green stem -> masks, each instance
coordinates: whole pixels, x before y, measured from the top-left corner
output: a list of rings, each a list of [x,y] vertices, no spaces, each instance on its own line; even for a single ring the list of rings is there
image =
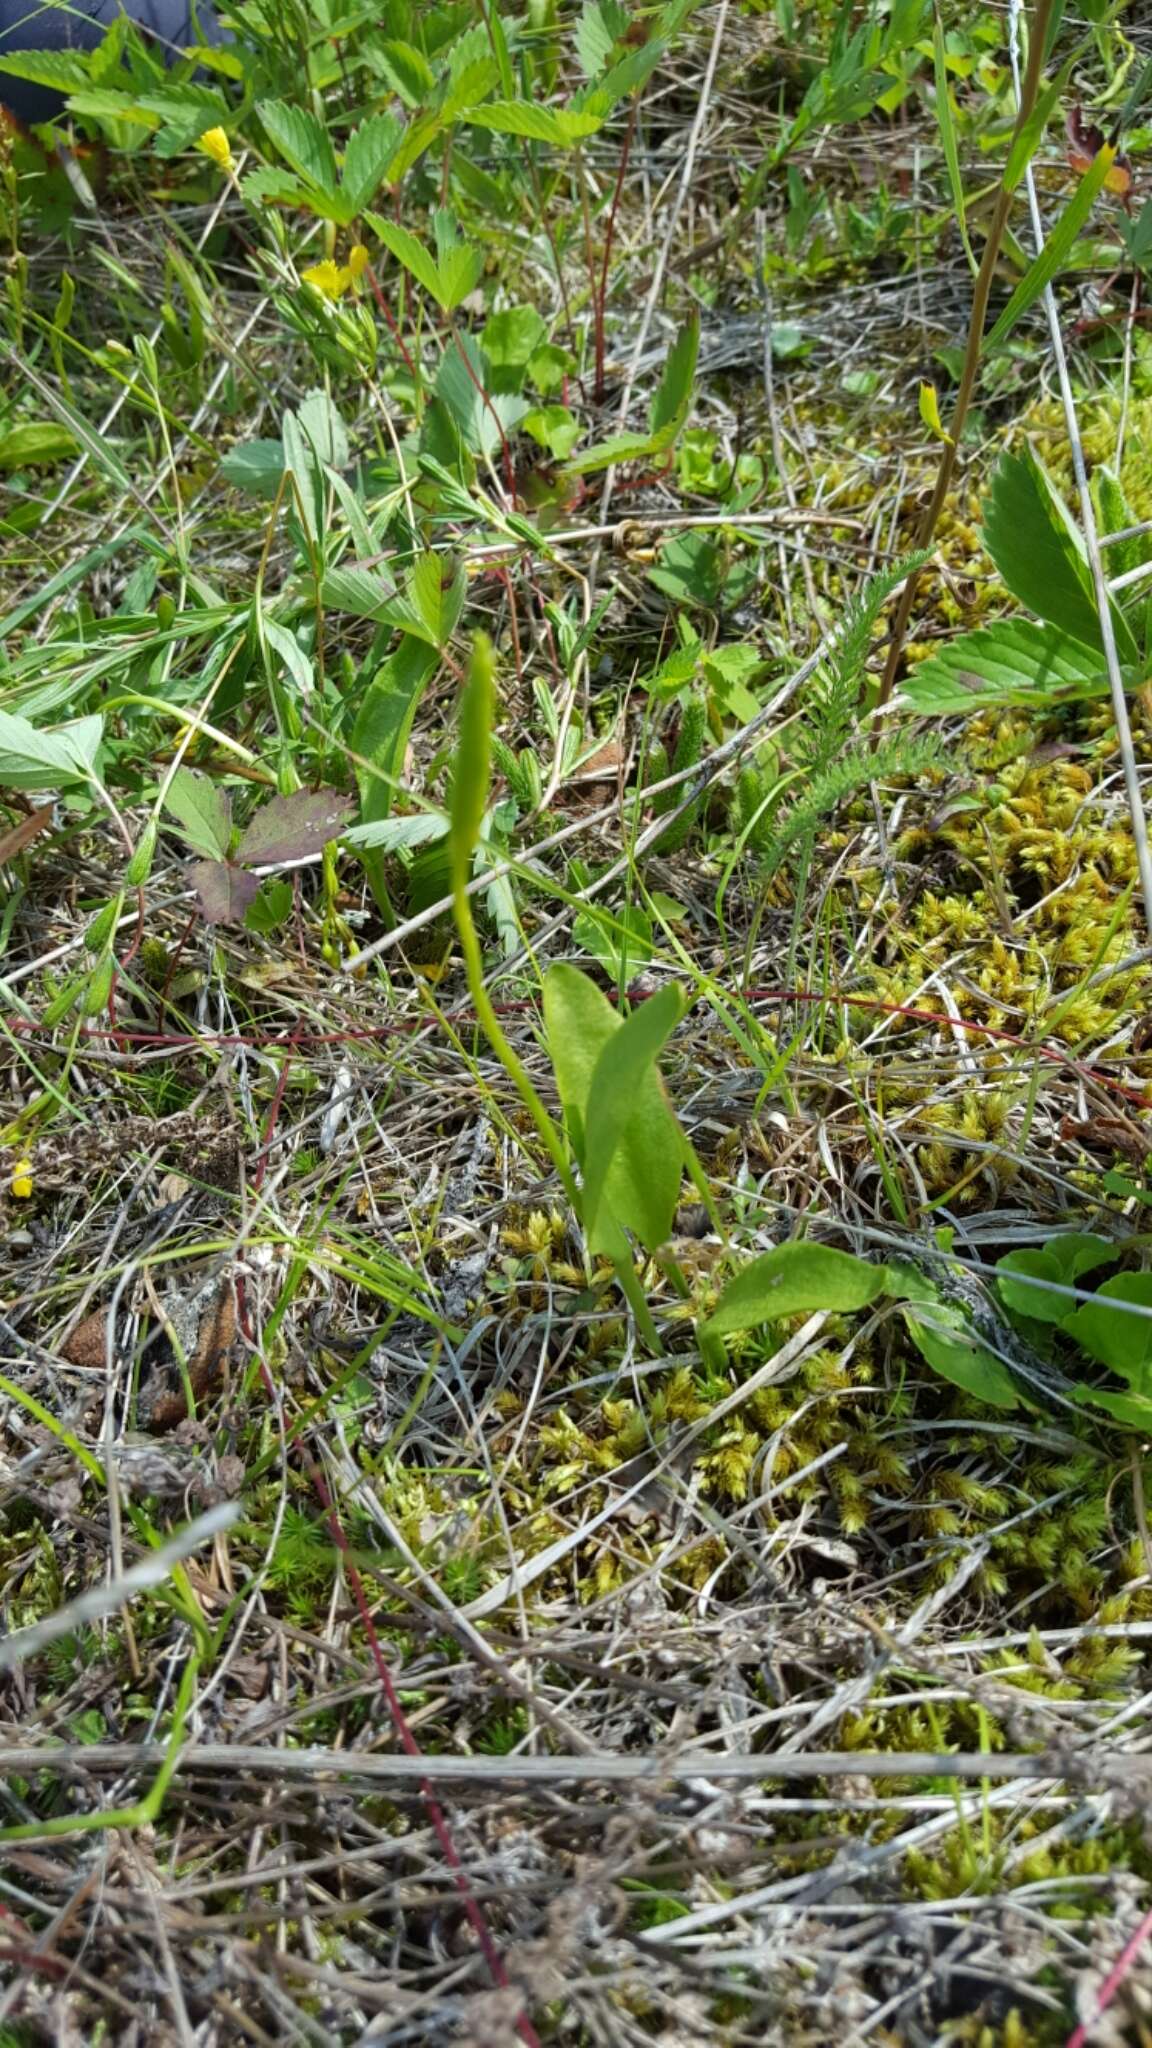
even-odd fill
[[[959,389],[947,440],[943,446],[933,495],[921,521],[915,541],[917,551],[930,545],[953,480],[959,447],[981,361],[984,328],[995,272],[1017,182],[1008,183],[1006,175],[1000,186],[973,291],[967,339]],[[1034,110],[1046,46],[1053,0],[1038,0],[1032,18],[1027,65],[1008,155],[1010,165],[1017,140],[1028,124]],[[877,710],[885,706],[894,688],[922,571],[918,570],[908,577],[896,612],[887,662],[877,698]]]

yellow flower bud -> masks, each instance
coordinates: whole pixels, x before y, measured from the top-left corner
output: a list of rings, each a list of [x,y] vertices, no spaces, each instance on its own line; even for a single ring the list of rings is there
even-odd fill
[[[196,147],[209,157],[221,171],[231,175],[235,168],[227,134],[222,127],[215,127],[203,132],[197,139]]]
[[[30,1198],[33,1192],[32,1161],[26,1158],[17,1162],[12,1171],[10,1186],[13,1197],[23,1200]]]
[[[365,245],[357,243],[349,250],[348,269],[351,279],[354,284],[358,283],[369,263],[369,252]]]

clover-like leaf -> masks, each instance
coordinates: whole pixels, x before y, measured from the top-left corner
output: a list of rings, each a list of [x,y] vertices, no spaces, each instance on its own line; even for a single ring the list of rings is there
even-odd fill
[[[206,859],[189,864],[187,878],[193,890],[199,910],[206,922],[240,924],[259,892],[260,886],[259,878],[246,869],[222,861]]]
[[[249,864],[271,865],[302,860],[316,853],[342,832],[354,808],[352,798],[329,789],[314,791],[301,790],[289,795],[277,795],[261,808],[247,826],[238,849],[238,859]]]

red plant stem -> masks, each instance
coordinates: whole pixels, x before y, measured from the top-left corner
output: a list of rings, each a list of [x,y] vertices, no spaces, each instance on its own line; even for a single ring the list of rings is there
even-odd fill
[[[401,1746],[409,1756],[418,1757],[422,1754],[403,1709],[389,1666],[381,1649],[360,1575],[352,1560],[349,1544],[327,1485],[307,1450],[301,1451],[314,1486],[325,1509],[329,1530],[342,1556],[347,1577]],[[427,1777],[420,1781],[421,1795],[431,1824],[462,1900],[463,1907],[494,1981],[502,1990],[510,1987],[507,1970],[471,1888],[441,1806]],[[518,2013],[515,2030],[527,2048],[540,2048],[539,2037],[526,2012]]]
[[[388,305],[373,268],[369,265],[365,271],[379,308],[387,323],[409,371],[418,386],[420,381],[416,366],[406,345],[398,325]]]
[[[595,347],[595,399],[597,403],[603,402],[605,371],[605,316],[608,274],[620,198],[629,160],[638,111],[639,101],[635,97],[632,102],[607,221],[599,287],[594,293]]]
[[[509,608],[509,620],[517,680],[522,688],[524,679],[514,588],[510,572],[502,565],[495,565],[497,578],[505,587]]]
[[[1115,1996],[1152,1931],[1152,1909],[1141,1921],[1124,1947],[1101,1987],[1093,2014],[1090,2019],[1078,2025],[1066,2043],[1066,2048],[1086,2048],[1090,2035]]]
[[[323,1508],[332,1539],[340,1553],[390,1715],[402,1748],[411,1758],[423,1755],[407,1719],[373,1622],[370,1606],[330,1489],[306,1446],[301,1443],[298,1450]],[[445,1815],[428,1778],[420,1780],[420,1792],[431,1824],[494,1983],[501,1989],[511,1988],[507,1970],[471,1887]],[[258,1194],[262,1186],[294,1056],[302,1037],[294,1032],[287,1041],[288,1054],[282,1065],[265,1125],[253,1179],[254,1192]],[[274,1394],[268,1367],[256,1343],[243,1274],[237,1278],[237,1318],[245,1337],[259,1360],[262,1377],[270,1394]],[[526,2011],[516,2015],[516,2032],[527,2048],[541,2048],[540,2040]]]
[[[915,1006],[892,1003],[868,996],[819,991],[757,987],[744,992],[748,1002],[829,1004],[857,1007],[916,1022],[930,1023],[1007,1043],[1036,1057],[1065,1067],[1139,1107],[1152,1108],[1147,1092],[1127,1085],[1057,1045],[1036,1044],[1008,1029]],[[126,1047],[136,1045],[187,1051],[199,1048],[242,1048],[247,1050],[369,1043],[426,1029],[434,1020],[424,1013],[412,1018],[394,1019],[387,1024],[335,1032],[249,1033],[165,1033],[86,1026],[79,1035],[116,1040]],[[497,1015],[510,1016],[534,1012],[535,1006],[529,1000],[495,1005]],[[15,1035],[31,1036],[37,1030],[34,1021],[10,1016],[4,1026]],[[446,1012],[446,1022],[466,1024],[477,1020],[468,1008]],[[640,991],[631,1000],[644,1000]]]

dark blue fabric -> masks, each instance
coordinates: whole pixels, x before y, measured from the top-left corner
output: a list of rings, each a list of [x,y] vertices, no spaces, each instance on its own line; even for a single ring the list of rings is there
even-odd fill
[[[121,12],[151,35],[169,59],[199,41],[213,46],[227,40],[210,0],[63,0],[55,6],[51,0],[0,0],[0,62],[5,54],[36,50],[93,49]],[[27,125],[51,119],[62,110],[66,96],[47,87],[20,80],[0,71],[0,102]]]

